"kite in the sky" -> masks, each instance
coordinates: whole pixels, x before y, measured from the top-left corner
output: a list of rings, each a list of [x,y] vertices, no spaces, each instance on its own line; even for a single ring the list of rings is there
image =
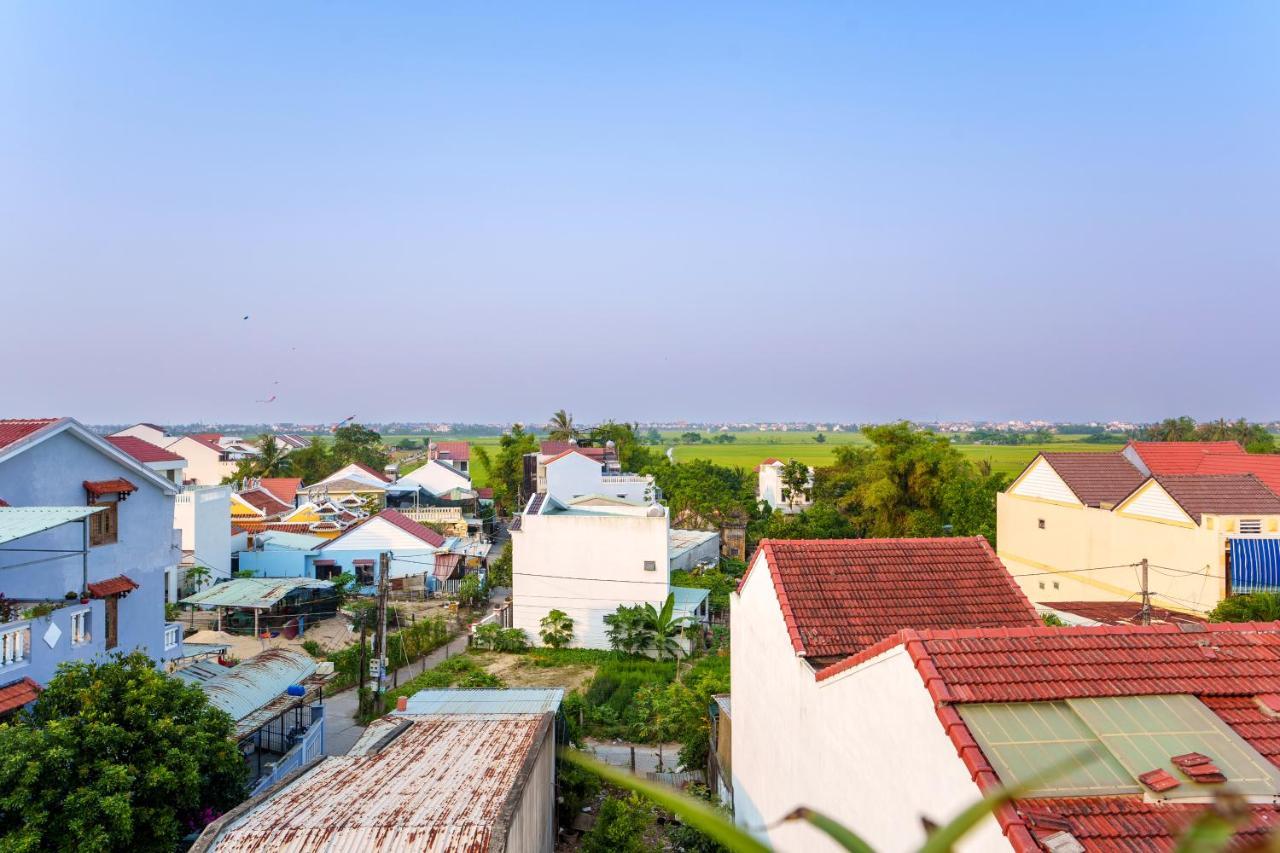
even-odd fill
[[[354,420],[355,416],[354,414],[347,417],[331,426],[330,431],[335,432],[340,428],[350,422]]]
[[[250,315],[244,315],[242,318],[242,320],[248,320]]]
[[[262,400],[258,400],[255,402],[262,403],[271,403],[275,401],[278,395],[271,395],[268,399]]]

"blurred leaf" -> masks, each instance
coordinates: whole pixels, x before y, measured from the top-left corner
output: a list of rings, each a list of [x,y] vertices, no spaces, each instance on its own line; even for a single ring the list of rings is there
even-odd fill
[[[801,807],[788,814],[784,820],[804,820],[826,834],[851,853],[874,853],[874,849],[850,830],[834,820],[821,813],[805,807]]]

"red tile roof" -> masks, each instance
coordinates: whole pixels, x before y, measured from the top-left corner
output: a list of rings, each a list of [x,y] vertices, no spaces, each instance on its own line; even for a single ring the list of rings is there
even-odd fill
[[[603,455],[603,450],[599,456],[586,452],[594,448],[571,448],[558,454],[547,460],[545,464],[549,465],[574,454],[582,456],[594,462],[599,463]]]
[[[1128,447],[1136,451],[1152,474],[1194,474],[1206,455],[1245,455],[1245,451],[1239,443],[1234,441],[1202,442],[1156,442],[1130,441]]]
[[[214,433],[198,433],[194,434],[191,434],[190,437],[207,442],[218,443],[222,437],[222,434]]]
[[[957,628],[990,625],[1023,626],[1043,625],[1037,613],[983,537],[920,539],[761,540],[759,548],[767,564],[796,653],[815,658],[848,656],[897,633],[901,628]]]
[[[1189,474],[1185,475],[1158,475],[1154,478],[1187,513],[1198,522],[1204,514],[1280,514],[1280,496],[1270,490],[1257,478],[1250,474],[1227,474],[1209,475]]]
[[[116,478],[107,480],[93,481],[83,481],[83,487],[90,495],[95,497],[107,494],[118,493],[128,494],[137,490],[137,486],[125,478]]]
[[[136,437],[130,436],[107,436],[106,440],[136,460],[143,463],[172,462],[185,462],[184,457]]]
[[[1040,454],[1084,504],[1095,507],[1104,502],[1117,503],[1129,494],[1147,479],[1142,472],[1120,453],[1094,452],[1048,452]]]
[[[42,688],[39,684],[29,677],[25,677],[0,687],[0,715],[17,709],[35,700],[38,696]]]
[[[935,703],[935,712],[976,786],[985,794],[1001,782],[955,706],[967,702],[1025,702],[1087,697],[1173,694],[1195,694],[1228,725],[1269,760],[1280,766],[1280,720],[1262,711],[1257,702],[1280,687],[1280,623],[1142,627],[969,629],[950,631],[905,631],[817,674],[820,681],[898,646],[904,647]],[[1192,803],[1146,803],[1140,795],[1021,799],[995,813],[1014,851],[1042,851],[1039,840],[1063,831],[1069,832],[1089,851],[1170,851],[1181,828],[1206,806]],[[1262,832],[1280,828],[1280,808],[1273,805],[1252,805],[1249,825],[1242,832],[1243,840],[1257,840]]]
[[[445,538],[433,529],[413,520],[394,509],[384,509],[376,515],[358,524],[348,528],[348,531],[319,547],[328,548],[339,542],[350,532],[366,524],[375,519],[381,519],[414,536],[432,547],[439,547],[444,544]]]
[[[1280,494],[1280,455],[1272,454],[1247,454],[1229,455],[1214,454],[1204,456],[1195,473],[1203,474],[1252,473],[1275,493]]]
[[[1041,601],[1040,605],[1059,611],[1076,615],[1106,625],[1135,625],[1140,624],[1142,604],[1138,601],[1083,601],[1047,602]],[[1150,610],[1152,623],[1171,623],[1202,624],[1207,622],[1206,618],[1196,615],[1154,607]]]
[[[227,451],[217,443],[216,438],[210,438],[208,434],[191,434],[183,437],[193,440],[198,444],[221,454]],[[176,441],[181,439],[174,439]]]
[[[294,509],[293,503],[285,503],[263,488],[254,488],[238,493],[240,498],[262,512],[267,516],[276,516]]]
[[[278,477],[274,478],[262,478],[259,482],[260,487],[268,492],[282,502],[293,508],[295,503],[297,493],[302,483],[302,478],[292,477]]]
[[[458,461],[470,461],[470,443],[467,441],[444,441],[442,442],[434,442],[436,451],[438,458],[447,459]]]
[[[494,496],[494,491],[492,487],[482,487],[476,489],[477,496],[482,499],[492,500]]]
[[[0,419],[0,448],[3,448],[40,430],[58,421],[58,418],[40,418],[38,419]]]
[[[138,584],[123,574],[100,582],[88,583],[88,590],[94,598],[103,598],[113,595],[126,594],[138,588]]]
[[[0,498],[0,507],[9,507],[10,505],[9,503],[2,498]]]
[[[544,456],[559,456],[568,451],[575,450],[597,461],[603,461],[605,457],[605,449],[601,447],[584,447],[565,441],[543,441],[540,445],[540,454]]]

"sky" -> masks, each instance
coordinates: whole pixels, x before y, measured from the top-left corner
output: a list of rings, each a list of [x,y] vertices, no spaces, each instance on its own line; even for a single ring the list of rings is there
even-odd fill
[[[562,407],[591,420],[1157,419],[1166,416],[1280,418],[1276,323],[1280,286],[1280,10],[1277,2],[881,3],[49,3],[0,3],[0,416],[72,415],[86,422],[421,420],[485,422],[541,418]]]

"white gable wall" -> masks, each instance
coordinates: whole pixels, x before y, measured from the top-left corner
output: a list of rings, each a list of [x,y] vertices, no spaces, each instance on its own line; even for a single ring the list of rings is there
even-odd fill
[[[331,549],[336,550],[388,550],[431,549],[432,546],[384,519],[375,517],[358,526],[338,539],[332,540]]]
[[[400,478],[397,482],[413,484],[424,488],[433,495],[439,495],[444,494],[456,488],[471,489],[471,481],[464,475],[456,471],[450,466],[438,461],[431,461]]]
[[[889,853],[914,849],[924,841],[921,815],[942,823],[981,797],[938,719],[931,699],[905,650],[898,648],[819,684],[791,644],[763,554],[740,594],[731,596],[732,757],[735,821],[758,832],[801,804],[816,808],[842,821],[877,849]],[[808,824],[787,823],[768,831],[768,838],[779,851],[835,851],[841,849]],[[994,818],[987,818],[958,847],[965,851],[1009,850]]]
[[[1185,524],[1194,522],[1174,499],[1156,481],[1150,481],[1142,487],[1121,506],[1116,511],[1124,515],[1134,515]]]
[[[1075,505],[1083,505],[1065,482],[1044,458],[1038,458],[1019,480],[1009,492],[1015,495]]]
[[[164,446],[173,439],[162,431],[146,424],[140,423],[111,434],[113,437],[124,436],[135,437],[160,447]]]

